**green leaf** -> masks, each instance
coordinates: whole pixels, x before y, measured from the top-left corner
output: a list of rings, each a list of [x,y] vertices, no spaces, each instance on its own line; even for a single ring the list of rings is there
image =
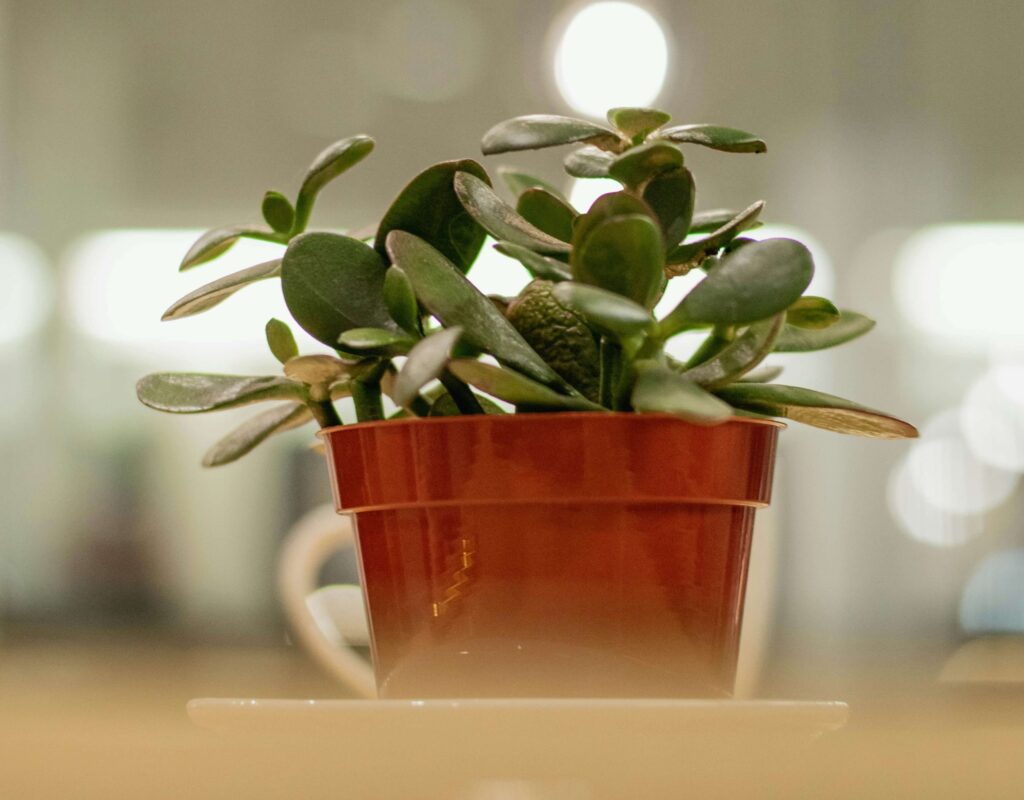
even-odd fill
[[[775,317],[753,324],[730,344],[708,360],[683,372],[684,376],[706,388],[713,389],[724,386],[738,379],[758,365],[771,352],[784,322],[784,315],[780,314]]]
[[[256,265],[220,278],[193,291],[173,303],[164,313],[161,319],[167,321],[191,316],[208,310],[218,305],[239,290],[253,283],[280,275],[282,261],[278,259]]]
[[[406,272],[421,303],[446,327],[460,326],[465,330],[462,339],[545,384],[561,384],[557,374],[540,358],[489,299],[467,280],[463,274],[441,254],[420,238],[402,231],[393,231],[388,238],[387,246],[392,261]]]
[[[553,297],[561,303],[580,314],[593,329],[619,340],[642,335],[654,325],[655,321],[649,310],[618,294],[590,285],[568,281],[558,284],[552,291]]]
[[[564,168],[569,175],[578,178],[601,178],[608,177],[610,165],[615,161],[614,155],[592,146],[586,146],[567,155],[563,162]]]
[[[734,406],[758,413],[780,417],[839,432],[877,438],[915,438],[919,435],[915,427],[886,413],[874,410],[841,398],[812,390],[776,384],[750,384],[735,384],[715,393]]]
[[[497,251],[518,261],[535,277],[553,281],[563,281],[571,279],[571,274],[564,262],[539,254],[525,247],[509,242],[499,242],[494,246]]]
[[[683,153],[676,147],[664,142],[652,141],[630,149],[615,158],[608,168],[608,175],[629,187],[637,186],[657,175],[683,166]]]
[[[775,238],[752,243],[722,257],[716,266],[679,304],[662,323],[662,332],[671,331],[680,320],[732,325],[740,325],[768,318],[789,308],[801,295],[812,279],[814,269],[811,254],[803,244],[791,239]]]
[[[657,137],[676,142],[697,144],[721,151],[741,153],[763,153],[767,150],[765,142],[752,134],[737,129],[715,125],[701,124],[693,124],[670,127],[659,132]]]
[[[179,270],[184,271],[215,259],[233,246],[241,238],[252,238],[267,241],[285,243],[285,238],[268,227],[257,225],[237,225],[213,229],[206,232],[193,244],[180,263]]]
[[[273,317],[265,326],[266,339],[270,350],[277,360],[283,364],[298,355],[298,347],[291,330],[286,323]]]
[[[572,236],[573,224],[577,216],[575,209],[546,190],[539,188],[525,190],[518,198],[516,212],[541,231],[563,242],[569,242]]]
[[[865,334],[874,328],[875,321],[857,312],[842,310],[838,320],[827,328],[815,330],[786,325],[774,347],[777,352],[804,352],[826,349],[848,342]]]
[[[803,296],[791,305],[787,311],[786,320],[787,324],[802,328],[815,330],[828,328],[839,320],[840,312],[831,301],[821,297],[809,296]]]
[[[374,246],[378,253],[386,257],[386,239],[391,230],[401,230],[414,234],[430,244],[465,273],[475,260],[486,238],[486,232],[466,210],[455,190],[453,179],[459,173],[470,175],[490,191],[490,179],[482,166],[473,160],[445,161],[431,166],[418,175],[403,189],[384,215],[377,231]]]
[[[460,416],[464,414],[449,393],[444,392],[431,404],[428,416],[433,417]],[[487,397],[474,393],[475,398],[485,414],[496,415],[503,415],[507,413],[503,408]]]
[[[661,226],[666,249],[672,249],[685,237],[691,226],[695,196],[695,186],[692,174],[684,166],[675,170],[658,175],[648,183],[643,192],[643,199],[655,213]]]
[[[262,203],[262,215],[271,228],[280,233],[289,233],[294,222],[295,211],[289,199],[279,192],[271,190],[265,193]]]
[[[758,201],[703,238],[683,242],[668,253],[666,260],[670,265],[682,265],[688,267],[699,263],[709,254],[722,248],[743,231],[753,227],[764,206],[764,201]]]
[[[350,329],[340,335],[338,342],[344,350],[364,354],[393,356],[407,354],[414,345],[416,340],[403,332],[378,328],[366,327]]]
[[[198,413],[228,409],[248,404],[272,400],[304,401],[306,392],[303,386],[285,378],[272,376],[256,377],[195,373],[156,373],[145,376],[136,385],[138,399],[149,408],[172,413]]]
[[[578,248],[598,224],[613,217],[629,215],[643,215],[648,217],[652,220],[658,220],[654,211],[645,201],[625,191],[616,191],[603,194],[597,198],[586,213],[578,217],[574,225],[573,234],[571,241],[574,248]]]
[[[247,421],[218,442],[206,452],[201,463],[205,467],[221,466],[241,458],[261,443],[273,435],[299,426],[309,421],[313,417],[308,407],[302,404],[286,404],[265,411]]]
[[[596,224],[573,250],[571,257],[571,267],[574,280],[603,288],[628,298],[647,308],[653,307],[659,296],[663,283],[663,246],[660,232],[651,218],[645,215],[632,214],[610,218]]]
[[[608,121],[626,138],[632,140],[641,139],[664,125],[671,120],[671,115],[663,111],[647,108],[618,107],[608,110],[607,117]]]
[[[498,174],[504,181],[513,194],[517,197],[528,189],[537,188],[543,189],[562,200],[567,202],[566,196],[553,185],[539,178],[510,167],[504,166],[497,169]]]
[[[451,362],[449,366],[450,371],[460,379],[480,390],[497,398],[518,405],[542,408],[587,410],[601,410],[601,407],[579,396],[569,396],[561,394],[516,371],[471,359],[458,359]]]
[[[420,319],[418,302],[411,283],[407,275],[399,267],[392,265],[386,272],[383,287],[384,300],[389,314],[405,332],[416,338],[420,336]]]
[[[374,139],[364,135],[358,135],[335,142],[320,152],[308,168],[301,184],[296,203],[295,218],[293,226],[296,231],[304,230],[317,195],[328,183],[368,156],[375,146]]]
[[[395,403],[403,407],[409,406],[424,386],[442,375],[451,359],[453,348],[463,332],[462,327],[456,326],[432,334],[418,342],[408,353],[408,358],[395,379],[392,397]]]
[[[335,347],[341,333],[352,328],[371,327],[395,329],[396,325],[388,314],[383,298],[383,284],[387,267],[377,252],[361,241],[342,235],[327,233],[306,233],[293,239],[284,255],[281,278],[284,297],[289,310],[296,322],[312,336],[330,347]]]
[[[641,360],[635,363],[636,378],[631,397],[632,406],[636,411],[670,413],[699,424],[714,424],[728,419],[733,413],[729,405],[708,392],[692,381],[655,361]]]
[[[742,213],[729,209],[714,209],[706,211],[694,213],[689,232],[690,234],[709,233],[713,232],[725,225]],[[747,226],[747,230],[761,226],[761,222],[757,221]]]
[[[527,221],[499,197],[487,183],[472,174],[461,172],[455,176],[454,184],[456,192],[467,212],[489,233],[496,239],[508,241],[544,254],[560,254],[569,252],[569,245],[545,233]]]
[[[577,142],[588,142],[604,148],[613,148],[621,146],[621,137],[614,131],[601,125],[578,119],[554,115],[527,115],[507,120],[491,128],[484,136],[481,143],[482,152],[486,155],[555,146]]]

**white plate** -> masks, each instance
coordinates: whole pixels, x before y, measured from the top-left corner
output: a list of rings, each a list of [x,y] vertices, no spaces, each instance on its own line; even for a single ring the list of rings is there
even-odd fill
[[[272,739],[279,743],[305,742],[339,765],[363,797],[560,797],[649,796],[685,786],[744,787],[769,779],[780,770],[796,768],[807,755],[815,738],[844,726],[849,708],[841,702],[586,699],[348,700],[210,699],[191,700],[187,712],[197,726],[236,738]]]

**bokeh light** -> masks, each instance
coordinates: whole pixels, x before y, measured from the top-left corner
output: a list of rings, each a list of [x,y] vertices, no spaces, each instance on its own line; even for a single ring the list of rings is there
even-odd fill
[[[1021,396],[1021,381],[1024,371],[1020,365],[996,365],[972,385],[966,396],[960,415],[960,421],[963,434],[973,456],[987,464],[1006,470],[1024,471],[1024,403]]]
[[[999,633],[1024,633],[1024,549],[1013,549],[992,554],[983,560],[974,571],[965,587],[960,604],[960,623],[965,632],[972,634]]]
[[[0,237],[0,274],[5,289],[0,294],[0,349],[15,345],[29,337],[39,329],[50,315],[53,302],[53,286],[50,271],[45,257],[41,250],[28,240],[17,235],[2,233]]]

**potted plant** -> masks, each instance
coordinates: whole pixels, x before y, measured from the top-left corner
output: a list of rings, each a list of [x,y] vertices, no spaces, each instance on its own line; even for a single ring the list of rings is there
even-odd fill
[[[483,138],[484,155],[574,143],[565,169],[576,178],[611,177],[622,185],[581,213],[552,185],[515,170],[500,170],[515,205],[500,196],[476,160],[442,161],[415,176],[366,235],[306,231],[314,201],[323,186],[372,152],[374,140],[360,135],[331,145],[310,165],[293,203],[280,192],[265,193],[262,224],[214,229],[200,238],[182,260],[183,271],[211,260],[244,236],[285,245],[282,257],[217,280],[172,304],[165,320],[207,311],[252,282],[278,277],[293,320],[332,352],[300,355],[288,324],[270,319],[265,338],[284,375],[254,376],[163,373],[146,376],[137,384],[140,401],[163,412],[196,413],[277,401],[211,448],[203,462],[210,467],[230,462],[278,432],[315,420],[321,429],[338,510],[355,514],[362,581],[369,614],[378,689],[383,696],[722,696],[732,691],[754,510],[768,504],[779,417],[846,433],[883,438],[915,437],[910,424],[837,397],[772,382],[780,370],[758,366],[772,352],[812,351],[845,343],[871,330],[872,320],[805,293],[813,274],[812,256],[803,244],[784,237],[757,241],[742,234],[758,225],[762,201],[739,211],[696,211],[694,179],[684,162],[684,148],[696,145],[726,152],[763,153],[765,142],[743,131],[712,125],[668,126],[670,115],[654,109],[620,108],[608,112],[608,125],[546,114],[515,118],[493,127]],[[486,297],[466,276],[490,234],[498,251],[521,263],[535,278],[515,297]],[[652,313],[670,279],[696,270],[705,276],[669,313]],[[685,361],[666,354],[666,342],[681,334],[700,342]],[[343,425],[334,404],[351,397],[358,423]]]

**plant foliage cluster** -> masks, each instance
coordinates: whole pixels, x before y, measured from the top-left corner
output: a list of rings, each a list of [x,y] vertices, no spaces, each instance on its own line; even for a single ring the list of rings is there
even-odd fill
[[[375,141],[364,135],[341,140],[324,150],[307,170],[294,200],[269,190],[261,202],[264,223],[217,228],[204,234],[182,259],[182,271],[215,259],[243,236],[284,245],[283,257],[225,276],[181,298],[164,313],[166,321],[206,312],[255,281],[277,279],[293,321],[332,352],[301,355],[288,323],[272,318],[265,327],[266,341],[284,374],[258,377],[187,373],[146,375],[136,387],[142,403],[162,411],[193,414],[262,402],[276,403],[218,442],[203,459],[208,467],[233,461],[272,435],[314,420],[322,427],[341,424],[334,402],[351,397],[359,421],[383,419],[385,394],[399,409],[392,417],[506,413],[495,398],[518,411],[664,412],[701,424],[716,424],[736,415],[782,417],[841,432],[884,438],[915,436],[912,425],[832,395],[772,382],[780,370],[758,366],[771,353],[828,349],[866,334],[875,323],[860,313],[839,309],[827,298],[805,295],[815,270],[809,250],[795,239],[752,239],[743,234],[759,225],[763,201],[738,211],[696,209],[694,178],[685,164],[684,150],[693,145],[730,153],[764,153],[765,141],[746,132],[716,125],[669,125],[670,115],[652,108],[611,109],[606,125],[561,116],[535,115],[506,120],[486,133],[481,144],[484,155],[576,144],[564,161],[566,172],[578,178],[614,178],[623,188],[600,197],[585,211],[576,210],[553,185],[513,169],[498,169],[514,200],[503,199],[483,166],[471,159],[433,164],[411,180],[367,235],[306,230],[315,201],[324,186],[371,154]],[[516,298],[484,296],[467,277],[489,234],[499,252],[522,264],[534,278]],[[671,311],[658,318],[653,311],[671,279],[695,270],[704,277]],[[686,332],[703,337],[691,356],[683,362],[666,353],[666,341]]]

